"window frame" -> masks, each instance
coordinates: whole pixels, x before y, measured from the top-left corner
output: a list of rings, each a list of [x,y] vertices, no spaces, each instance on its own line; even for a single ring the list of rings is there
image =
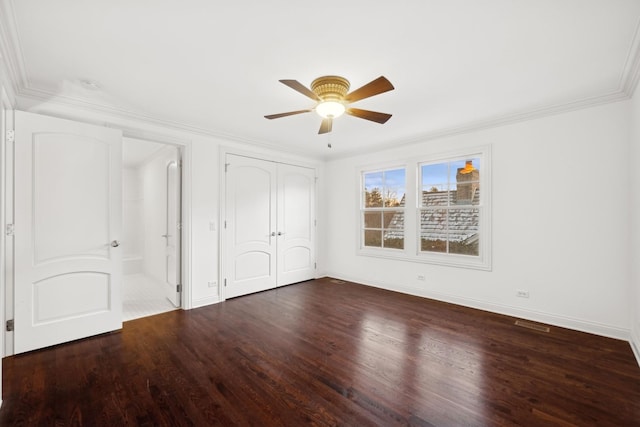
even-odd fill
[[[408,191],[407,190],[408,185],[407,180],[407,166],[403,164],[402,165],[394,164],[380,168],[370,168],[365,170],[361,170],[359,175],[358,204],[359,207],[358,212],[359,216],[358,223],[358,244],[360,249],[364,251],[379,251],[396,253],[402,252],[406,249],[407,243],[406,232],[406,222],[403,230],[403,248],[365,246],[365,236],[367,228],[365,225],[365,221],[364,217],[366,212],[381,212],[382,225],[380,231],[384,234],[384,212],[402,212],[406,221],[407,215],[407,206],[406,199]],[[386,206],[367,208],[365,205],[365,175],[370,174],[390,172],[397,170],[404,170],[404,188],[405,206],[400,206],[386,207]],[[384,201],[384,188],[382,188],[382,195]],[[384,246],[384,237],[380,241]]]
[[[359,187],[357,191],[358,203],[357,238],[357,255],[375,257],[437,265],[491,271],[492,267],[491,257],[492,235],[491,225],[492,221],[491,204],[491,145],[485,145],[428,154],[417,155],[400,162],[396,161],[372,166],[364,166],[357,168]],[[479,205],[468,205],[480,208],[479,231],[480,236],[477,256],[460,254],[421,251],[420,221],[421,209],[421,165],[432,164],[467,159],[478,158],[480,171],[479,184],[482,190]],[[405,203],[403,207],[404,213],[404,249],[364,247],[364,173],[405,168]]]

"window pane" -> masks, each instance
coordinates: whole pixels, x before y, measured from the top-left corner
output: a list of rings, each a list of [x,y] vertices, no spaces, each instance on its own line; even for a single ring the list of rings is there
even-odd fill
[[[421,196],[420,205],[422,207],[448,207],[452,200],[452,195],[456,194],[448,191],[423,191]]]
[[[382,207],[383,205],[382,193],[383,183],[383,172],[376,172],[374,173],[368,173],[364,174],[364,207]]]
[[[406,181],[406,174],[404,169],[397,169],[395,170],[384,171],[384,181],[383,190],[384,206],[387,207],[395,207],[400,206],[403,201],[405,195]]]
[[[404,249],[404,211],[386,211],[383,215],[384,229],[384,247],[387,248]]]
[[[427,184],[429,185],[423,187],[422,190],[424,192],[440,192],[447,191],[448,187],[448,184]]]
[[[367,228],[378,228],[378,229],[382,228],[382,211],[375,211],[371,212],[364,212],[364,227]]]
[[[388,237],[385,235],[384,243],[384,247],[386,248],[399,249],[404,249],[404,239],[402,238],[394,238]]]
[[[441,191],[447,190],[448,176],[448,163],[439,163],[435,164],[421,165],[421,173],[422,187],[423,191],[429,190],[433,187],[437,188]]]
[[[404,211],[390,211],[384,213],[385,234],[385,238],[404,238]]]
[[[385,211],[383,215],[384,221],[384,229],[397,229],[402,230],[404,226],[404,211]]]
[[[478,158],[471,158],[473,159],[461,160],[451,162],[450,177],[451,187],[456,190],[454,204],[459,205],[464,205],[479,204],[479,183],[480,175]]]
[[[452,253],[470,255],[479,255],[479,220],[480,214],[478,209],[470,208],[472,209],[450,209],[448,222],[449,228],[449,252]]]
[[[421,239],[421,251],[430,252],[436,252],[447,253],[447,242],[442,240],[437,240]]]
[[[382,247],[382,230],[364,230],[364,246],[375,247]]]
[[[480,164],[479,158],[469,158],[452,161],[450,163],[450,169],[449,182],[456,182],[456,177],[459,173],[468,174],[474,170],[479,170]],[[477,181],[479,178],[479,174],[478,176]]]
[[[447,224],[447,214],[445,209],[435,209],[433,210],[421,210],[420,219],[420,228],[421,250],[425,251],[446,252],[446,245],[448,237]]]

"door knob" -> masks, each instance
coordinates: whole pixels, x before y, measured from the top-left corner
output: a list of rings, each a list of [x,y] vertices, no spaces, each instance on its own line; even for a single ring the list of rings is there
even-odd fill
[[[114,240],[111,242],[111,246],[115,248],[115,247],[119,247],[120,243],[118,240]]]

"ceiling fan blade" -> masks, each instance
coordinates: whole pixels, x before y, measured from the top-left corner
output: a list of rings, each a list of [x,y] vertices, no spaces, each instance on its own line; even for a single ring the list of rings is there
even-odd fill
[[[268,119],[273,119],[294,115],[309,112],[314,111],[310,109],[306,109],[308,110],[301,110],[283,113],[268,115],[263,116]]]
[[[331,132],[332,128],[332,118],[329,118],[331,117],[323,119],[318,134],[323,134]]]
[[[286,85],[304,95],[316,101],[322,100],[313,92],[305,86],[295,80],[278,80],[282,83]]]
[[[345,101],[350,102],[354,102],[363,99],[386,92],[394,89],[394,86],[383,76],[382,76],[355,90],[345,96]]]
[[[382,124],[386,123],[392,116],[391,114],[382,113],[373,111],[365,110],[354,108],[348,108],[345,112],[350,115],[360,118],[376,122]]]

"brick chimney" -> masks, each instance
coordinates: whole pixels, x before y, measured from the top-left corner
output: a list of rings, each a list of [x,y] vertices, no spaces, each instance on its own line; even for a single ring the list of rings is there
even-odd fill
[[[458,204],[471,204],[473,198],[476,191],[479,187],[479,170],[472,166],[472,160],[467,160],[465,167],[459,168],[457,170],[456,179],[457,183],[456,202]]]

